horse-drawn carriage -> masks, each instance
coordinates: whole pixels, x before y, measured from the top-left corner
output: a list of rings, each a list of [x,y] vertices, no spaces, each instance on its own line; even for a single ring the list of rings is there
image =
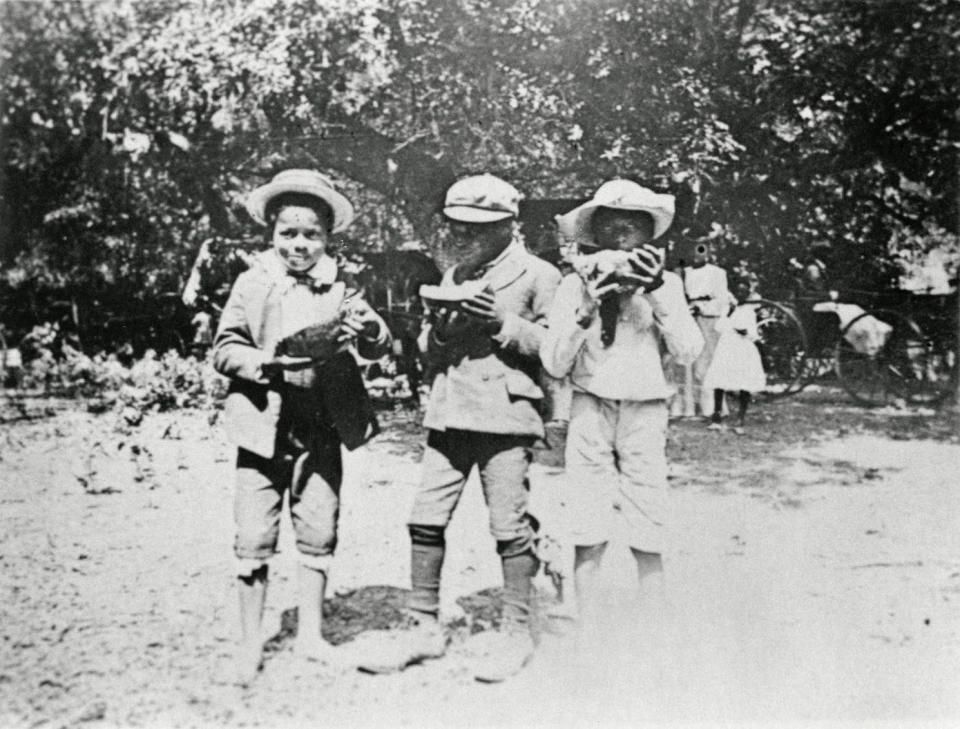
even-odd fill
[[[957,361],[956,293],[931,295],[899,290],[881,293],[851,290],[825,297],[795,296],[782,300],[757,299],[752,304],[756,309],[760,339],[758,345],[768,380],[768,395],[783,396],[797,393],[810,383],[834,378],[857,402],[867,405],[881,405],[899,402],[915,404],[936,404],[951,392]]]

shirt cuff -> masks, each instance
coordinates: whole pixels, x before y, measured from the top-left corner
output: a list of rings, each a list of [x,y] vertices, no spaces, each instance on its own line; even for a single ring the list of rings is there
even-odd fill
[[[645,293],[644,296],[651,305],[656,315],[663,316],[670,314],[670,296],[665,292],[666,286],[662,285],[655,290]]]
[[[508,342],[518,340],[520,334],[522,318],[515,314],[508,312],[505,316],[504,321],[500,329],[496,334],[492,335],[492,339],[504,347]]]
[[[254,355],[253,360],[250,364],[249,379],[259,383],[265,383],[270,380],[264,373],[262,368],[271,358],[270,353],[264,350],[257,350],[256,355]]]

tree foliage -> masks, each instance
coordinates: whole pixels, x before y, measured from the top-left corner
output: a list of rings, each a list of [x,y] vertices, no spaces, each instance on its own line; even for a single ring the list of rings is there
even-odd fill
[[[31,293],[34,319],[52,297],[136,302],[181,286],[200,242],[213,235],[232,238],[254,235],[240,204],[244,192],[285,163],[324,167],[349,189],[362,213],[347,242],[358,247],[392,247],[407,240],[433,241],[442,191],[457,174],[486,169],[512,180],[531,197],[583,197],[608,176],[623,175],[684,194],[685,205],[673,235],[678,241],[708,234],[718,241],[722,261],[737,270],[755,270],[767,287],[782,285],[786,262],[822,240],[839,260],[859,263],[837,271],[847,285],[875,288],[891,278],[891,243],[956,227],[960,21],[952,0],[473,0],[109,0],[54,0],[39,14],[33,1],[12,0],[2,5],[4,33],[0,50],[2,170],[0,246],[6,288]]]

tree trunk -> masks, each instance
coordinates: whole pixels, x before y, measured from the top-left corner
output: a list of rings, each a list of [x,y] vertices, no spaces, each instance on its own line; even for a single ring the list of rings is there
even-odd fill
[[[320,140],[309,150],[320,165],[342,172],[363,185],[384,195],[400,204],[415,231],[424,243],[430,245],[437,226],[437,213],[441,211],[445,191],[456,178],[451,167],[418,149],[416,143],[404,144],[377,132],[349,117],[335,120],[345,129],[343,135],[329,141]]]

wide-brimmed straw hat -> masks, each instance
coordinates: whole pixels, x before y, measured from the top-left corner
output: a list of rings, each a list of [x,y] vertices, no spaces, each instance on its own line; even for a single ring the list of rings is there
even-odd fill
[[[657,193],[634,182],[622,178],[605,182],[598,189],[592,199],[565,214],[556,216],[556,220],[561,234],[570,241],[593,242],[593,237],[590,227],[590,222],[597,209],[602,207],[625,210],[642,211],[650,214],[654,222],[653,239],[658,238],[666,232],[672,223],[675,209],[675,199],[673,195]]]
[[[443,212],[445,216],[453,220],[472,223],[489,223],[517,217],[519,213],[520,192],[510,184],[492,174],[482,174],[464,178],[451,185],[446,194]]]
[[[353,222],[354,210],[349,200],[335,189],[332,182],[325,176],[315,170],[307,169],[287,169],[275,175],[271,181],[253,190],[247,198],[246,207],[250,215],[260,224],[266,224],[266,208],[270,200],[284,193],[299,193],[314,196],[324,201],[331,209],[333,218],[331,232],[336,233],[343,231]]]

